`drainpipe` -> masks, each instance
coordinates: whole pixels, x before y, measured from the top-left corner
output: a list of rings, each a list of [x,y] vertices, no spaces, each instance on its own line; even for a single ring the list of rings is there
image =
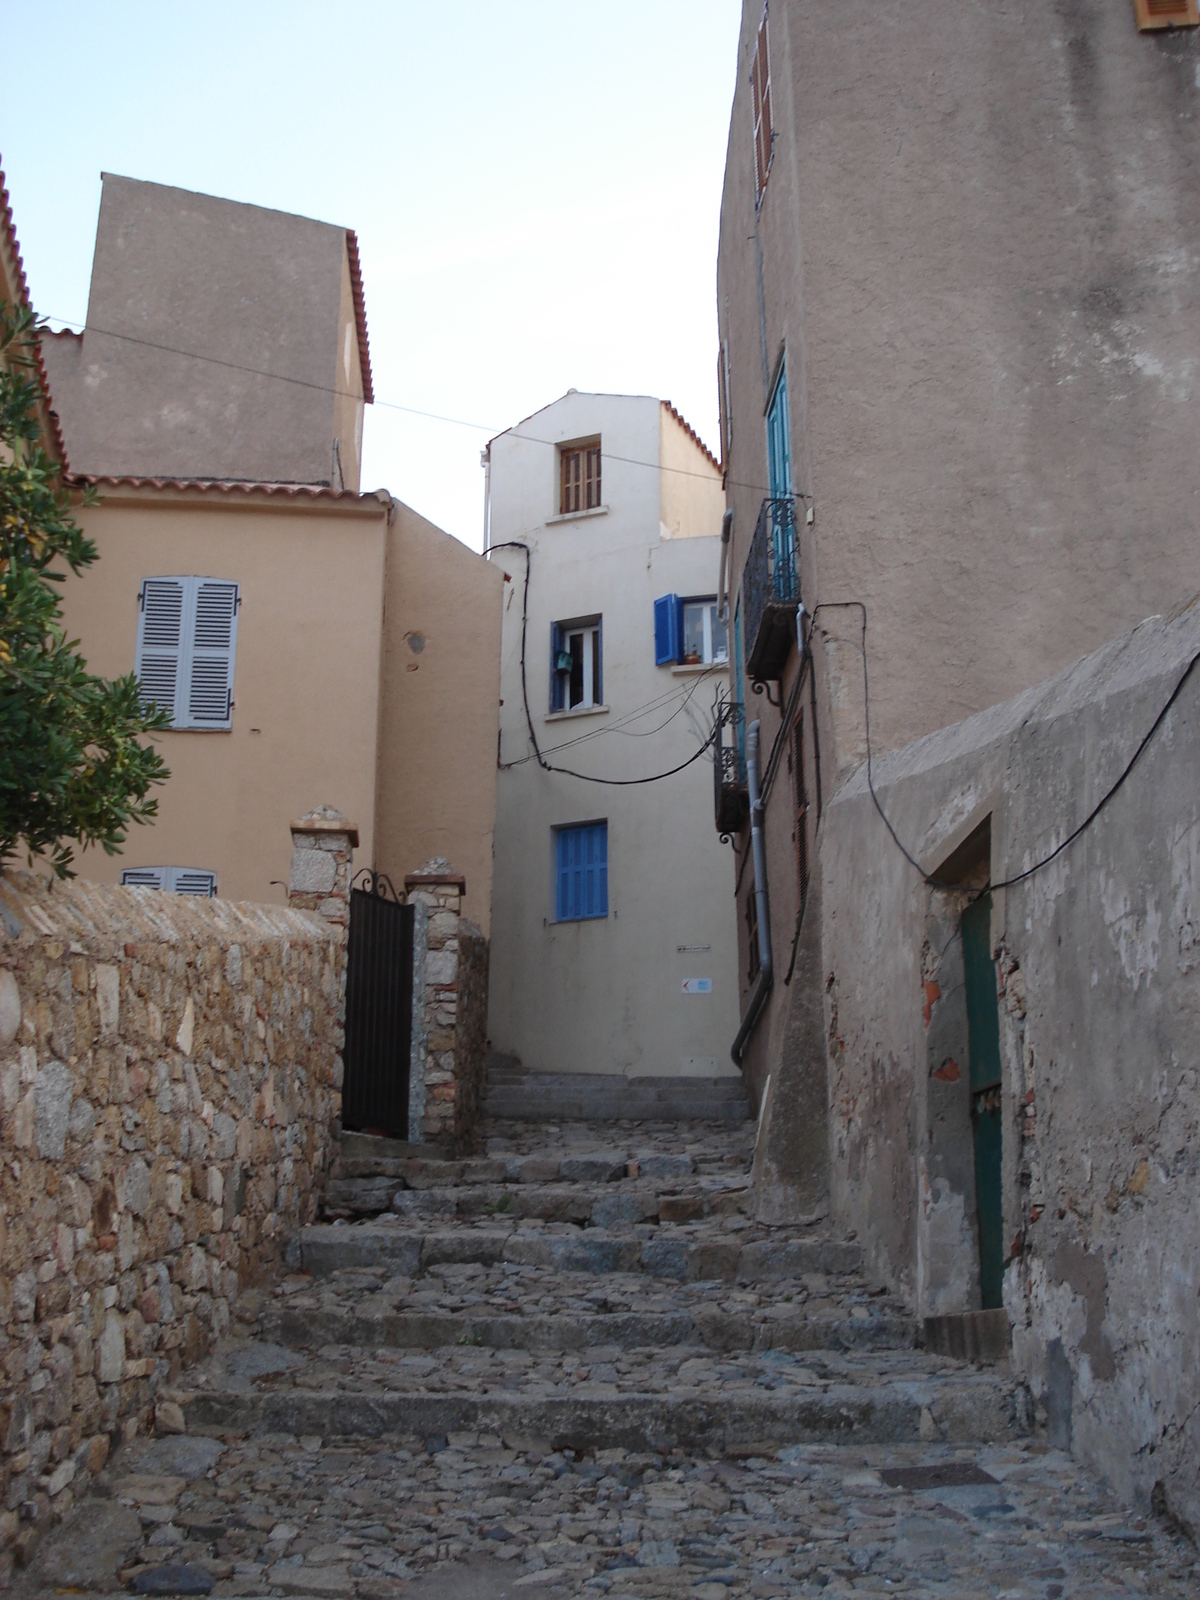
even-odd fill
[[[733,509],[727,509],[724,513],[722,522],[719,578],[718,617],[724,621],[727,616],[727,605],[726,586],[729,556],[729,550],[733,521]]]
[[[483,527],[483,554],[487,555],[490,548],[490,449],[486,449],[481,452],[481,464],[484,470],[484,504]]]
[[[773,982],[773,962],[771,942],[766,868],[762,826],[764,809],[760,793],[758,764],[760,723],[757,719],[747,729],[746,752],[747,779],[750,805],[752,858],[757,915],[757,928],[760,968],[745,1014],[731,1050],[733,1062],[740,1067],[745,1047],[760,1015]]]

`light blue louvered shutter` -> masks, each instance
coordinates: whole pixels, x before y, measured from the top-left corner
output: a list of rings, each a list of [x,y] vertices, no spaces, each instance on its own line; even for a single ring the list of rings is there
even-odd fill
[[[210,579],[195,579],[192,616],[190,670],[187,692],[187,725],[191,727],[226,728],[231,727],[238,598],[237,583]]]
[[[156,890],[163,890],[168,869],[160,867],[143,867],[141,868],[126,868],[121,871],[121,886],[144,887]]]
[[[186,682],[186,638],[188,617],[189,579],[160,577],[145,579],[139,596],[138,627],[134,671],[140,683],[143,702],[166,709],[176,727],[184,725],[186,700],[182,691]]]
[[[216,874],[211,871],[183,868],[167,868],[164,887],[169,891],[179,894],[203,897],[214,897],[216,893]]]
[[[655,661],[657,666],[676,663],[682,659],[682,604],[679,595],[669,594],[654,601]]]

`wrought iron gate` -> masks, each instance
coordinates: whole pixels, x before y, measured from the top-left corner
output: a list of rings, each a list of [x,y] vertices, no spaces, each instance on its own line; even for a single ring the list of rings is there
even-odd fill
[[[408,1115],[412,1004],[414,907],[401,903],[387,877],[364,868],[351,887],[346,1002],[342,1123],[344,1128],[407,1139]]]

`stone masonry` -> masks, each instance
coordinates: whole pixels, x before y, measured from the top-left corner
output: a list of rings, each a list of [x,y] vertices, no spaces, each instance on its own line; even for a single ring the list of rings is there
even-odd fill
[[[337,1009],[342,933],[321,918],[284,908],[249,906],[11,873],[0,878],[0,1582],[16,1556],[24,1560],[46,1524],[59,1518],[105,1462],[111,1441],[132,1437],[161,1401],[161,1385],[203,1354],[228,1325],[237,1288],[277,1267],[285,1240],[316,1215],[338,1103],[341,1066]],[[183,1423],[168,1401],[158,1405],[160,1431]]]
[[[414,1137],[439,1141],[464,1154],[481,1148],[485,1081],[488,943],[479,926],[459,915],[466,882],[444,858],[436,858],[405,878],[406,899],[424,912],[423,1009],[414,1071]]]

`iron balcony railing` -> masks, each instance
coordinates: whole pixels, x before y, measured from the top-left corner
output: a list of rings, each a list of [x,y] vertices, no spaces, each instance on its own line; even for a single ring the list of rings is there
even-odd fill
[[[714,784],[715,822],[719,834],[725,840],[741,830],[748,818],[749,806],[743,737],[744,714],[743,706],[735,701],[721,700],[715,710],[716,724],[714,742]]]
[[[742,579],[746,672],[751,680],[760,681],[779,677],[794,638],[794,617],[801,600],[795,497],[765,498],[761,506]]]

